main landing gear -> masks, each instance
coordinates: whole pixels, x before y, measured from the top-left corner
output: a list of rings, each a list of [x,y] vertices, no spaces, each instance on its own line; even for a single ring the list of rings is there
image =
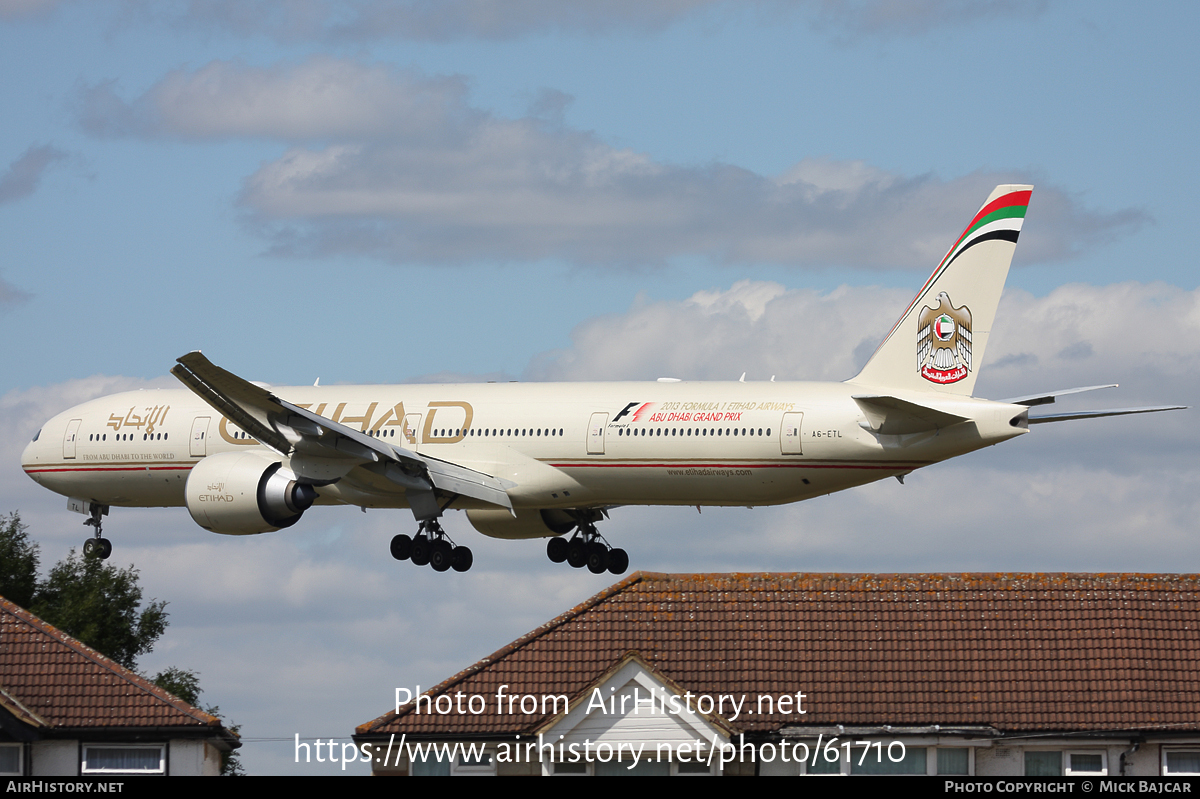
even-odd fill
[[[92,504],[90,508],[90,518],[84,521],[84,525],[94,527],[94,536],[85,539],[83,546],[83,553],[85,557],[97,557],[102,560],[108,559],[112,552],[112,543],[106,538],[102,537],[102,515],[107,512],[107,506]]]
[[[596,512],[580,521],[575,533],[569,540],[564,537],[551,538],[547,544],[547,555],[552,562],[559,563],[566,561],[573,568],[581,568],[585,566],[594,574],[601,574],[607,571],[615,575],[623,574],[628,569],[629,559],[625,550],[611,547],[605,542],[596,529],[595,522],[600,515]]]
[[[473,563],[473,554],[467,546],[455,546],[435,518],[421,523],[416,538],[403,534],[394,535],[390,545],[391,555],[398,560],[410,560],[417,566],[430,565],[436,572],[442,572],[452,569],[458,572],[467,572]]]

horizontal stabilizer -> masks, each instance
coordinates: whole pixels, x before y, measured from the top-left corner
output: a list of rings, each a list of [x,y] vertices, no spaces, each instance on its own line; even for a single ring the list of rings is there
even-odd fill
[[[1057,397],[1097,390],[1117,387],[1118,383],[1076,388],[999,400],[1004,403],[1024,405],[1029,407],[1054,403]]]
[[[1101,410],[1059,414],[1028,418],[1029,425],[1045,423],[1090,418],[1095,418],[1156,412],[1185,409],[1189,406],[1156,406],[1150,407]]]
[[[902,435],[930,431],[967,421],[967,418],[886,395],[854,395],[853,398],[867,417],[872,432],[884,435]]]

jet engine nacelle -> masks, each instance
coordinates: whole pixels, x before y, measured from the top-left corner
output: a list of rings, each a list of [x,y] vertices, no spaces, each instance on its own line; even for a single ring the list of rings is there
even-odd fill
[[[469,509],[465,512],[472,526],[481,533],[490,537],[504,539],[523,539],[558,536],[571,531],[578,523],[566,510],[552,509],[517,509],[515,518],[507,509]]]
[[[318,497],[312,485],[298,483],[295,476],[279,462],[253,452],[227,452],[206,457],[193,468],[187,480],[185,492],[187,507],[194,521],[203,528],[221,534],[242,535],[272,532],[293,525]]]

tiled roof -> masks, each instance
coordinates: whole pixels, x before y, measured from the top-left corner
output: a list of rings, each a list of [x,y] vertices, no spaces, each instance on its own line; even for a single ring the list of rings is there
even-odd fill
[[[221,720],[181,700],[12,603],[0,597],[0,706],[10,711],[20,720],[35,727],[55,729],[97,728],[221,728]]]
[[[744,716],[732,725],[746,733],[797,725],[989,725],[1001,731],[1200,730],[1200,575],[1070,574],[671,574],[636,573],[436,687],[430,693],[478,695],[489,700],[485,713],[414,714],[411,706],[358,727],[359,735],[401,733],[451,735],[528,733],[547,717],[497,714],[494,696],[502,683],[510,694],[576,696],[629,651],[636,651],[666,677],[697,694],[748,696],[806,693],[804,716]]]

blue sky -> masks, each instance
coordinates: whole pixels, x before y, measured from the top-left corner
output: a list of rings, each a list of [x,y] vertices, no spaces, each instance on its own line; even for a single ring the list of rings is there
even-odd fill
[[[416,2],[412,0],[267,3],[214,0],[0,0],[0,334],[0,406],[10,441],[1,486],[54,561],[80,538],[77,520],[15,468],[20,446],[45,419],[87,396],[163,379],[176,357],[195,348],[242,376],[287,385],[450,379],[620,379],[849,378],[994,184],[1031,181],[1036,187],[978,392],[990,397],[1119,380],[1121,394],[1090,404],[1195,403],[1200,317],[1192,231],[1197,176],[1196,4],[918,0],[707,2]],[[125,512],[111,522],[118,553],[141,567],[151,595],[171,601],[174,623],[156,659],[200,669],[208,694],[254,735],[288,737],[320,710],[322,735],[339,735],[385,710],[391,685],[438,681],[604,586],[552,568],[536,546],[494,544],[466,531],[478,564],[464,586],[377,557],[400,517],[321,512],[286,534],[246,541],[216,538],[195,527],[182,510]],[[933,570],[1195,568],[1195,436],[1184,418],[1085,423],[930,472],[926,486],[880,486],[791,508],[755,511],[753,541],[732,547],[740,514],[629,509],[610,537],[631,551],[634,569]],[[978,535],[966,542],[903,522],[884,547],[867,533],[949,492],[970,497]],[[348,669],[358,687],[301,713],[293,699]],[[251,770],[288,771],[287,752],[248,745]],[[260,591],[233,581],[231,561],[277,572]],[[363,606],[390,606],[352,635],[339,624]],[[405,610],[446,621],[415,634]],[[195,581],[197,563],[226,588],[220,596]],[[259,648],[267,628],[296,645]],[[239,618],[224,628],[210,623],[213,609]],[[504,596],[503,620],[479,614]],[[378,642],[405,639],[411,644],[382,652]]]
[[[464,230],[436,230],[424,244],[399,251],[328,244],[323,252],[269,255],[280,242],[268,228],[292,225],[321,237],[320,213],[337,212],[335,199],[309,214],[253,219],[272,198],[247,197],[247,183],[262,165],[277,162],[293,148],[314,153],[361,140],[354,122],[325,128],[289,120],[217,119],[207,132],[194,119],[123,122],[102,100],[128,108],[171,77],[201,84],[203,71],[225,70],[228,94],[240,84],[295,84],[315,59],[345,72],[392,72],[403,80],[348,96],[346,105],[379,105],[407,95],[405,81],[455,84],[448,113],[513,124],[540,113],[544,136],[530,147],[564,146],[554,163],[579,169],[571,136],[640,158],[723,214],[738,207],[737,186],[724,190],[710,172],[722,169],[769,181],[807,160],[863,165],[894,180],[946,185],[982,174],[1055,188],[1095,224],[1060,234],[1071,259],[1019,260],[1011,283],[1041,294],[1062,283],[1155,278],[1194,289],[1185,251],[1193,160],[1188,42],[1196,11],[1187,4],[1163,5],[1149,18],[1120,4],[862,3],[861,8],[892,8],[896,23],[873,28],[802,3],[699,4],[652,29],[620,15],[621,3],[595,34],[532,16],[504,39],[479,39],[468,25],[447,21],[448,40],[336,35],[322,28],[280,41],[270,25],[241,35],[222,23],[223,4],[61,3],[7,19],[1,29],[6,123],[0,135],[0,163],[13,164],[32,147],[53,148],[33,193],[0,206],[6,253],[0,277],[29,298],[6,309],[10,337],[72,306],[77,323],[28,343],[5,373],[10,386],[79,376],[76,365],[151,378],[185,350],[201,347],[235,367],[283,383],[321,363],[328,379],[358,382],[405,379],[441,371],[520,374],[531,354],[567,343],[571,329],[590,313],[624,311],[635,293],[673,300],[749,277],[826,290],[844,283],[912,286],[926,266],[913,258],[892,257],[886,239],[867,257],[762,258],[750,232],[731,227],[713,242],[684,243],[693,228],[643,231],[672,237],[660,246],[627,247],[488,244],[496,231],[466,224],[465,233],[484,237],[439,263],[439,251]],[[436,331],[437,345],[409,348],[381,374],[378,353],[345,345],[372,301],[386,318],[399,306],[405,327]],[[269,335],[273,315],[287,311],[319,321],[302,351],[256,355],[236,343]],[[481,341],[471,327],[447,324],[439,293],[464,317],[490,319],[510,334]],[[422,134],[384,116],[367,140],[386,155],[390,134],[401,148]],[[463,179],[495,165],[484,154],[430,173],[430,180]],[[220,331],[180,320],[180,310],[197,301],[223,317]],[[943,190],[940,229],[953,236],[958,192]],[[488,188],[498,193],[527,187],[525,176],[500,177]],[[113,346],[137,340],[147,326],[156,326],[155,348]],[[444,136],[475,132],[473,122],[449,119]],[[1058,220],[1038,219],[1038,192],[1028,235]],[[397,221],[420,226],[429,221],[412,213]],[[536,208],[515,224],[537,226]],[[285,100],[262,116],[295,110]],[[632,188],[600,202],[631,200]],[[902,194],[917,216],[916,190]]]

